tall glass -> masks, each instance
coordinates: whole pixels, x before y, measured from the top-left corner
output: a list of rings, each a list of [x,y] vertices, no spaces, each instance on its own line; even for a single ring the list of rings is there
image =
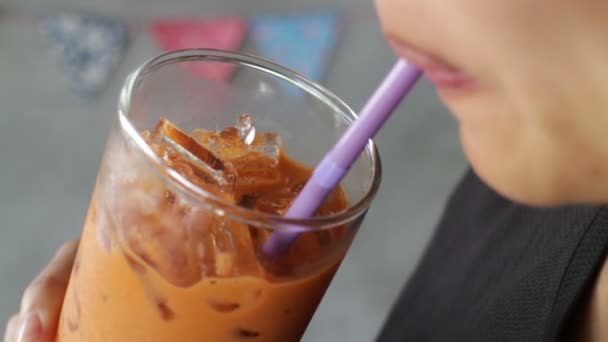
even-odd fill
[[[286,154],[301,163],[314,167],[355,118],[353,111],[332,93],[288,69],[250,55],[224,51],[196,49],[171,52],[147,62],[129,76],[121,93],[118,113],[111,131],[86,220],[80,245],[63,308],[57,341],[117,342],[160,341],[200,342],[261,341],[284,342],[299,341],[351,243],[380,184],[381,170],[378,152],[371,141],[342,184],[350,205],[338,213],[302,220],[291,220],[234,205],[218,194],[198,185],[166,164],[144,139],[142,132],[153,130],[159,119],[166,118],[184,130],[190,131],[197,128],[216,129],[232,126],[240,113],[252,113],[257,131],[275,131],[281,136]],[[301,235],[288,251],[278,256],[268,257],[262,253],[262,246],[269,234],[285,225],[307,226],[311,231]],[[195,70],[234,67],[234,75],[228,80],[205,76]]]

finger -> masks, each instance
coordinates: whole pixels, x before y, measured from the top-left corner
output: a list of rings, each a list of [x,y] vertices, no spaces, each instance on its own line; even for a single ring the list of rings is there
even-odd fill
[[[16,341],[19,342],[51,342],[50,340],[49,333],[45,336],[40,318],[40,315],[36,312],[31,311],[24,314],[20,316],[20,320],[19,325],[16,332],[17,336]]]
[[[62,246],[52,260],[46,267],[34,280],[26,290],[21,303],[21,309],[22,321],[19,334],[26,336],[38,334],[40,336],[32,340],[38,342],[49,340],[55,335],[57,327],[61,309],[77,250],[78,241],[70,241]]]
[[[9,320],[7,324],[7,325],[4,338],[4,342],[16,342],[17,340],[17,329],[20,322],[20,315],[18,314],[14,314]]]

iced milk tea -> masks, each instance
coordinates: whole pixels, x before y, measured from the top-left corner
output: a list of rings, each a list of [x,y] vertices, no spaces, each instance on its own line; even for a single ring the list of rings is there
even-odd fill
[[[163,180],[164,175],[146,165],[148,161],[134,155],[134,146],[117,140],[109,144],[90,207],[64,305],[58,336],[59,342],[180,341],[257,341],[288,342],[300,339],[347,249],[353,234],[346,226],[306,233],[299,237],[284,255],[269,258],[261,254],[261,246],[272,230],[243,222],[216,208],[193,201],[177,187]],[[251,116],[240,116],[237,126],[218,131],[196,130],[187,134],[166,120],[162,120],[154,131],[141,134],[155,153],[169,168],[211,194],[218,201],[269,214],[282,215],[311,174],[311,170],[286,156],[280,144],[280,136],[270,132],[256,132]],[[319,210],[318,215],[327,215],[345,209],[348,204],[343,189],[337,189]]]

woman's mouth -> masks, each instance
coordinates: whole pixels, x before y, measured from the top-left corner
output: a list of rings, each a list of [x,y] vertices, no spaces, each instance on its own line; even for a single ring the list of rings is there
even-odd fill
[[[439,91],[446,92],[450,92],[470,90],[477,84],[474,78],[462,70],[447,63],[439,58],[408,45],[394,40],[390,40],[390,44],[397,55],[403,58],[409,62],[421,68],[429,80],[435,84]]]

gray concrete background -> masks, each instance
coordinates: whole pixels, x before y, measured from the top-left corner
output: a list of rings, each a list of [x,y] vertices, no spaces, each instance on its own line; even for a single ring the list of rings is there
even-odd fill
[[[67,85],[52,60],[47,59],[45,45],[34,26],[0,18],[0,216],[4,225],[0,228],[0,321],[4,321],[17,309],[22,289],[47,261],[60,243],[79,234],[111,119],[115,112],[117,94],[126,73],[158,52],[145,33],[135,36],[126,56],[108,89],[92,104],[82,104],[69,94]],[[397,294],[415,265],[432,231],[447,195],[466,166],[458,143],[455,123],[438,101],[430,85],[424,80],[377,138],[384,163],[384,182],[380,193],[359,235],[308,330],[304,341],[338,341],[365,342],[373,339]],[[359,18],[348,23],[324,83],[354,108],[360,108],[394,60],[383,40],[370,2],[361,0],[2,0],[0,7],[12,11],[57,8],[83,8],[131,18],[173,15],[250,14],[324,8],[342,8]]]

